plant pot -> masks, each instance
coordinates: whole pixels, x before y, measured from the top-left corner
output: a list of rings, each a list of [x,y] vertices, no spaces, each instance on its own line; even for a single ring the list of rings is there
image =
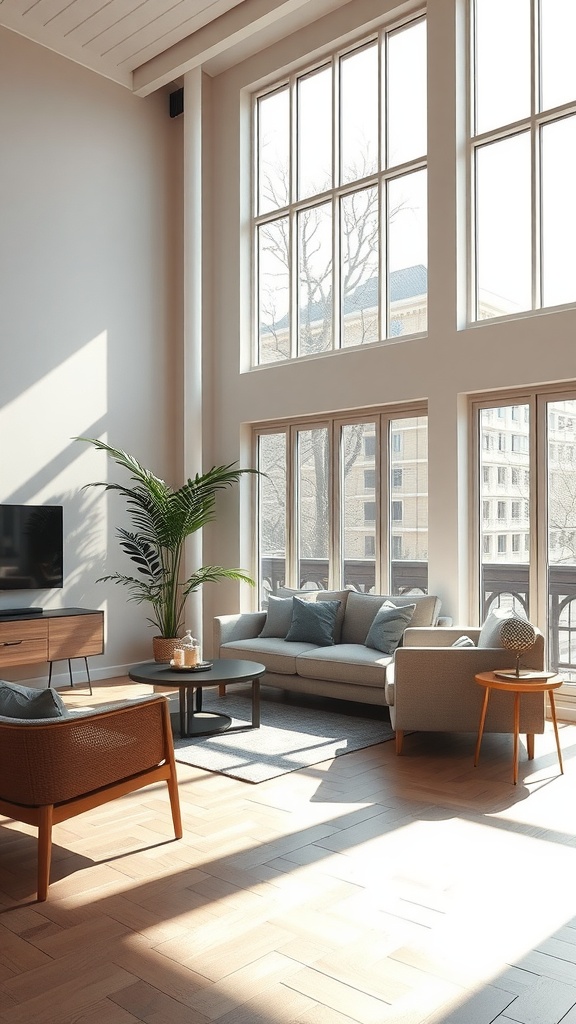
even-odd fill
[[[166,638],[159,636],[154,636],[152,641],[154,661],[160,663],[169,663],[173,657],[173,652],[175,647],[180,642],[180,638]]]

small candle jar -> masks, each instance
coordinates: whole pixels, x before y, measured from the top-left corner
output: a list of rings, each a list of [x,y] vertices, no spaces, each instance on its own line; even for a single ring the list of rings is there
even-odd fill
[[[185,653],[184,649],[180,647],[176,647],[173,651],[173,662],[174,666],[179,667],[185,667]]]
[[[198,646],[192,646],[185,648],[184,655],[185,663],[186,667],[196,667],[198,663],[199,657],[198,658],[199,650]]]

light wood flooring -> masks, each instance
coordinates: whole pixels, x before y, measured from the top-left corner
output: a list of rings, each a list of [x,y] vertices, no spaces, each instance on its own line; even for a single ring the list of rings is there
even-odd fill
[[[47,903],[35,903],[36,842],[33,829],[0,817],[0,1021],[9,1024],[330,1024],[489,1024],[576,1024],[576,726],[559,723],[566,774],[559,776],[552,729],[536,739],[536,759],[529,764],[522,744],[519,785],[512,786],[511,736],[485,736],[479,767],[472,768],[475,736],[407,735],[404,755],[398,758],[390,741],[255,786],[182,765],[178,769],[185,835],[173,842],[166,787],[151,787],[55,827],[52,882]],[[144,691],[122,678],[97,685],[91,701],[82,687],[61,693],[70,704],[96,703]]]

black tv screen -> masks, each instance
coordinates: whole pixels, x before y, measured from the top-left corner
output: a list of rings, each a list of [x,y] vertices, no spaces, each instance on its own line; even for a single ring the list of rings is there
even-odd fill
[[[51,505],[20,505],[2,504],[0,508],[0,590],[31,590],[63,587],[63,506]]]

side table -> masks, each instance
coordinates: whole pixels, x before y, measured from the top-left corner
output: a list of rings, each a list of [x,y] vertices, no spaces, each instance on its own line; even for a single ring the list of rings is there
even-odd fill
[[[475,677],[476,683],[485,687],[485,694],[480,719],[474,762],[474,767],[478,764],[481,744],[488,705],[491,690],[496,689],[514,694],[514,732],[513,755],[513,784],[517,785],[518,775],[520,706],[520,698],[522,693],[548,692],[549,696],[551,713],[554,730],[560,770],[563,775],[563,764],[557,722],[553,691],[563,685],[563,678],[550,673],[532,674],[528,677],[499,678],[497,671],[478,673]],[[534,735],[530,733],[527,738],[528,757],[531,761],[534,757]]]

